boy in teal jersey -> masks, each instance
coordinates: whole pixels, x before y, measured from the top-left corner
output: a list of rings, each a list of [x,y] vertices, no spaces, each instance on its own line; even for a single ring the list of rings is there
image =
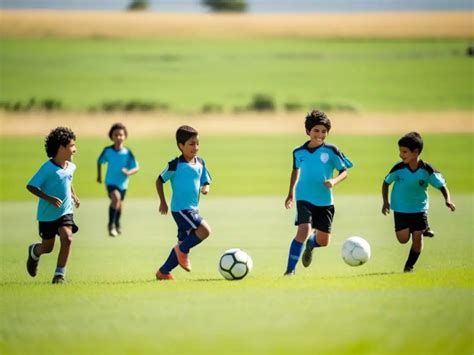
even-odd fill
[[[128,185],[130,176],[138,172],[139,168],[138,163],[130,149],[124,146],[124,142],[128,136],[127,128],[122,123],[116,123],[109,129],[109,138],[113,141],[113,145],[104,148],[97,161],[97,182],[102,184],[101,167],[102,164],[107,163],[107,171],[105,181],[106,188],[111,202],[109,208],[109,219],[108,226],[109,236],[114,237],[121,233],[120,219],[124,200]]]
[[[52,159],[45,162],[27,184],[27,189],[33,194],[39,197],[37,213],[37,219],[39,223],[39,234],[43,242],[29,245],[28,249],[27,270],[30,276],[36,277],[40,255],[53,251],[56,235],[59,235],[61,244],[56,268],[52,283],[64,283],[67,262],[70,254],[72,239],[72,235],[79,230],[73,219],[73,204],[79,208],[80,202],[73,188],[72,181],[76,166],[72,162],[72,158],[76,151],[75,135],[69,128],[59,127],[50,132],[46,138],[45,145],[47,156]]]
[[[166,261],[156,273],[157,280],[173,280],[171,272],[178,264],[184,269],[190,273],[191,267],[188,255],[191,248],[199,244],[210,235],[211,231],[209,224],[200,216],[198,208],[200,193],[206,195],[209,191],[209,186],[211,182],[211,178],[204,161],[197,156],[199,149],[199,138],[198,133],[194,128],[187,126],[180,126],[175,134],[178,147],[182,154],[177,158],[171,160],[156,181],[156,188],[160,201],[159,212],[164,215],[168,213],[168,205],[164,193],[163,184],[170,180],[172,189],[171,211],[178,228],[178,244],[172,248]]]
[[[289,190],[285,203],[287,209],[291,208],[295,199],[297,211],[295,223],[298,227],[297,233],[290,246],[288,261],[285,275],[294,275],[296,266],[302,251],[304,243],[309,236],[302,259],[303,266],[308,267],[312,261],[312,252],[315,247],[324,247],[329,244],[332,221],[335,213],[332,188],[347,177],[347,169],[352,167],[352,163],[340,152],[336,146],[325,143],[326,138],[331,128],[331,123],[326,114],[320,111],[314,110],[306,116],[305,127],[306,133],[311,139],[293,151],[293,169],[291,174]],[[334,169],[339,172],[338,177],[333,177]]]
[[[419,158],[423,148],[423,140],[417,132],[410,132],[401,138],[398,142],[401,161],[394,166],[384,180],[382,187],[382,194],[383,200],[382,213],[387,216],[391,208],[394,212],[395,230],[398,241],[403,244],[407,243],[411,237],[412,243],[408,258],[404,267],[404,272],[411,272],[423,248],[423,232],[427,230],[428,226],[427,212],[429,207],[429,203],[427,191],[428,184],[440,190],[444,197],[446,206],[454,212],[455,206],[451,199],[444,177],[430,165]],[[394,183],[391,193],[391,201],[388,200],[389,186]]]

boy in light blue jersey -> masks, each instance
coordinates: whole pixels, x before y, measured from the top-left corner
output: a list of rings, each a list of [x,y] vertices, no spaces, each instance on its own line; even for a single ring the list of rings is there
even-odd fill
[[[209,186],[211,182],[211,178],[204,161],[197,156],[199,149],[199,138],[198,133],[194,128],[187,126],[180,126],[175,134],[178,147],[182,155],[170,161],[156,181],[156,187],[160,200],[159,212],[164,215],[168,213],[168,205],[164,193],[163,184],[170,180],[172,189],[171,211],[178,228],[178,244],[173,247],[166,261],[156,273],[157,280],[173,280],[171,272],[178,264],[187,271],[191,272],[191,266],[188,255],[191,248],[197,245],[211,234],[210,225],[200,216],[198,208],[200,193],[206,195],[209,191]]]
[[[428,184],[440,190],[444,197],[446,206],[454,212],[455,206],[451,200],[449,191],[443,176],[430,165],[419,158],[423,148],[423,140],[417,132],[410,132],[401,138],[398,142],[401,161],[394,166],[384,180],[382,187],[383,206],[381,211],[385,215],[389,213],[391,208],[394,212],[395,230],[398,241],[405,245],[412,237],[412,245],[403,272],[411,272],[423,248],[423,233],[428,227],[427,211],[429,207],[429,203],[427,191]],[[388,200],[389,186],[394,183],[391,193],[391,201]]]
[[[101,170],[101,165],[107,162],[107,171],[105,179],[105,183],[109,197],[111,201],[109,208],[109,217],[108,228],[109,236],[114,237],[121,233],[120,219],[124,200],[128,185],[130,176],[138,172],[139,168],[138,163],[130,149],[125,147],[124,143],[128,135],[126,127],[120,123],[116,123],[109,129],[109,136],[114,144],[104,148],[97,161],[97,182],[102,183]]]
[[[352,163],[334,145],[326,144],[325,140],[331,128],[331,123],[326,114],[320,111],[314,110],[306,116],[305,127],[306,133],[311,139],[293,151],[293,167],[290,180],[289,192],[285,202],[285,208],[291,208],[296,198],[297,215],[294,224],[298,226],[297,233],[290,246],[288,261],[285,276],[294,275],[296,266],[302,251],[304,243],[309,236],[302,259],[303,266],[308,267],[312,261],[312,252],[315,247],[324,247],[329,245],[332,222],[335,212],[332,188],[347,177],[347,169],[352,167]],[[339,172],[338,177],[333,177],[334,169]]]
[[[36,277],[40,255],[53,251],[56,235],[59,235],[61,244],[56,268],[52,282],[55,284],[64,283],[67,262],[70,254],[72,239],[72,235],[79,230],[73,219],[73,204],[79,208],[80,202],[73,188],[72,181],[76,166],[72,162],[72,156],[76,153],[75,135],[69,128],[59,127],[50,132],[46,138],[45,145],[47,155],[50,159],[44,163],[27,184],[27,189],[33,194],[39,197],[37,213],[37,219],[39,223],[39,234],[43,242],[29,245],[28,249],[27,270],[30,276]]]

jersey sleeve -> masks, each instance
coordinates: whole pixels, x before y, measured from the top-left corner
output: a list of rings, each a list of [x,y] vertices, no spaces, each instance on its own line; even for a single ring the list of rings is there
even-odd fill
[[[164,183],[168,181],[174,175],[176,171],[178,160],[178,158],[177,158],[167,163],[169,164],[167,166],[163,171],[162,171],[158,178],[159,178],[162,183]]]
[[[202,161],[203,167],[203,168],[200,180],[200,184],[201,186],[210,185],[212,179],[204,161]]]
[[[107,162],[108,161],[107,152],[108,147],[104,148],[99,157],[97,161],[97,164],[103,164]]]
[[[30,180],[27,185],[29,186],[33,186],[39,189],[41,189],[41,187],[45,181],[47,176],[47,172],[46,165],[45,163],[35,174]]]
[[[129,150],[129,153],[127,163],[127,169],[134,169],[139,167],[138,163],[133,154],[131,150]]]
[[[332,161],[334,165],[335,169],[341,172],[348,169],[353,167],[353,163],[340,151],[336,148],[332,150]]]
[[[292,154],[293,162],[293,169],[300,169],[300,163],[298,159],[296,159],[296,150],[294,150]]]
[[[430,185],[434,187],[439,189],[446,185],[446,182],[444,178],[440,172],[436,171],[434,173],[430,175],[428,181]]]

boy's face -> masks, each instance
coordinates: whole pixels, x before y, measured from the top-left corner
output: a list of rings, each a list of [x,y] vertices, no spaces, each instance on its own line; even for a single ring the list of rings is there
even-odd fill
[[[189,139],[183,144],[179,143],[178,145],[184,157],[188,160],[190,160],[194,158],[197,154],[199,150],[199,136],[194,136]]]
[[[119,145],[123,143],[125,141],[126,137],[125,130],[121,129],[115,129],[112,133],[112,139],[114,143],[114,144]]]
[[[399,155],[402,160],[404,164],[408,164],[411,162],[417,161],[419,156],[419,154],[418,149],[414,149],[413,151],[406,147],[400,146],[399,149]]]
[[[73,156],[76,152],[76,145],[74,140],[71,140],[66,146],[60,145],[58,151],[57,156],[58,156],[65,159],[65,160],[72,161],[72,158]]]
[[[328,131],[326,127],[322,125],[316,125],[312,127],[310,131],[307,131],[308,136],[310,137],[311,145],[316,146],[318,146],[322,144],[326,138],[328,134]]]

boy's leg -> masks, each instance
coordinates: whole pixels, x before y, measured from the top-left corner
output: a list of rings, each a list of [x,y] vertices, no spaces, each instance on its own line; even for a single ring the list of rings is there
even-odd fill
[[[28,248],[27,270],[30,276],[35,277],[37,273],[37,269],[39,261],[39,259],[42,254],[49,253],[53,250],[55,241],[54,236],[50,239],[42,239],[42,243],[31,244]]]
[[[120,209],[121,205],[121,195],[119,191],[120,190],[114,189],[109,192],[109,196],[111,200],[111,202],[109,208],[109,219],[108,226],[109,236],[114,237],[118,235],[118,233],[116,229],[116,222],[118,210]]]
[[[292,275],[295,273],[295,269],[303,248],[303,244],[306,240],[310,233],[312,228],[310,223],[303,223],[298,225],[297,233],[295,237],[292,241],[290,245],[289,253],[286,271],[285,270],[285,275]]]
[[[302,258],[302,262],[304,267],[308,267],[312,261],[312,252],[315,247],[324,247],[328,245],[330,240],[330,235],[332,223],[335,214],[335,210],[334,206],[328,206],[324,207],[316,206],[311,206],[312,220],[312,227],[314,228],[314,232],[312,236],[308,239]]]
[[[416,231],[412,232],[412,245],[410,249],[409,255],[405,264],[404,268],[404,272],[409,272],[413,271],[413,268],[418,259],[418,258],[421,253],[423,246],[423,230],[419,231]]]
[[[71,250],[72,238],[72,234],[73,234],[71,226],[60,226],[58,229],[61,244],[56,268],[55,273],[53,280],[53,283],[63,283],[66,271],[66,267],[70,254]]]
[[[330,233],[323,232],[315,229],[308,239],[306,243],[305,249],[302,256],[302,263],[304,267],[308,267],[312,262],[312,253],[314,248],[322,247],[326,247],[329,243],[330,239]]]

